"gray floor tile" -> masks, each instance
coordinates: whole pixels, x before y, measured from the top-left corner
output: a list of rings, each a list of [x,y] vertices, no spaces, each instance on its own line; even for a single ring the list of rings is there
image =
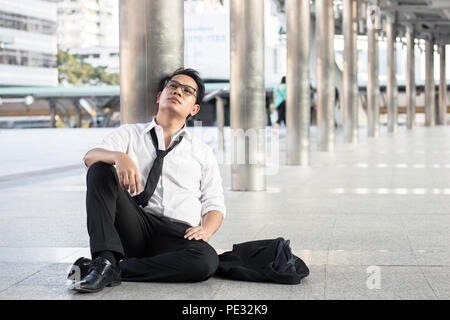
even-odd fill
[[[450,267],[421,267],[424,276],[428,281],[433,290],[438,298],[444,300],[450,300]]]
[[[3,300],[84,300],[99,299],[110,291],[115,288],[106,288],[102,291],[97,293],[93,293],[87,294],[77,293],[71,290],[67,289],[65,285],[61,286],[52,286],[44,284],[40,285],[32,284],[34,285],[18,285],[11,287],[4,291],[0,292],[0,299]]]
[[[370,266],[327,266],[326,299],[354,300],[355,299],[380,299],[393,300],[400,299],[404,300],[433,299],[438,299],[430,287],[419,267],[408,266],[395,267],[397,266],[379,266],[380,274],[380,281],[372,281],[374,275],[366,269]],[[376,287],[379,282],[379,288]]]
[[[428,266],[449,266],[450,268],[450,251],[448,250],[443,251],[435,250],[424,250],[421,249],[414,251],[415,256],[419,265]]]
[[[100,139],[108,130],[55,131],[34,130],[31,140],[19,130],[7,132],[7,139],[0,139],[0,148],[5,154],[0,175],[17,174],[23,178],[16,181],[0,180],[0,299],[186,299],[449,299],[450,285],[447,281],[450,265],[450,168],[446,167],[450,162],[450,132],[445,128],[419,128],[411,133],[401,126],[396,136],[389,136],[383,131],[377,139],[367,139],[365,128],[361,128],[359,145],[353,146],[342,144],[342,132],[337,132],[336,152],[317,152],[317,130],[313,127],[311,133],[311,166],[286,166],[285,131],[281,134],[280,153],[281,162],[277,174],[266,176],[267,191],[261,192],[231,191],[231,169],[228,163],[221,165],[228,214],[222,226],[209,242],[218,250],[231,250],[233,244],[252,240],[282,237],[290,240],[293,252],[307,263],[312,273],[300,285],[292,286],[234,281],[215,278],[196,284],[125,283],[115,288],[108,288],[100,294],[89,295],[77,294],[65,288],[66,269],[80,256],[89,256],[89,241],[85,221],[85,170],[81,168],[26,178],[25,172],[44,170],[78,163],[94,138]],[[381,271],[381,289],[367,289],[367,266],[379,266]],[[75,140],[71,146],[66,143],[68,137]]]
[[[25,263],[11,262],[5,262],[3,260],[0,264],[0,293],[10,287],[30,277],[46,266],[46,264],[42,263],[37,263],[29,262]]]
[[[152,300],[150,299],[173,300],[181,299],[194,300],[207,300],[213,297],[222,285],[222,283],[213,278],[199,283],[157,283],[159,282],[146,283],[124,282],[119,286],[113,288],[102,297],[102,299],[122,299],[126,300],[131,299]]]
[[[394,251],[383,249],[378,250],[365,251],[359,250],[335,250],[329,251],[328,258],[328,265],[334,265],[338,266],[349,265],[355,266],[380,265],[408,265],[413,266],[417,265],[417,261],[413,252],[403,251]]]

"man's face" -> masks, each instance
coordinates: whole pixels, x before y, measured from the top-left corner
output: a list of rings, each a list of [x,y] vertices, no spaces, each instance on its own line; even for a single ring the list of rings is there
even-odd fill
[[[196,82],[190,77],[186,75],[181,74],[175,76],[170,79],[173,80],[171,87],[166,85],[162,92],[159,92],[157,96],[157,101],[160,110],[165,109],[168,111],[175,113],[181,117],[185,118],[189,115],[193,116],[199,111],[200,107],[196,102],[198,88]],[[193,95],[189,95],[180,85],[175,90],[174,83],[176,87],[176,83],[183,85],[188,86],[196,90]]]

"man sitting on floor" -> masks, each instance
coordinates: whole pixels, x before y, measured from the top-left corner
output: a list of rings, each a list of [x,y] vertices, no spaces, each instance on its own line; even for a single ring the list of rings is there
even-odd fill
[[[92,259],[80,258],[73,264],[72,271],[78,268],[80,281],[73,281],[71,288],[80,292],[98,292],[106,286],[118,285],[123,281],[189,282],[206,280],[216,272],[219,260],[216,251],[208,242],[212,235],[218,230],[226,213],[221,178],[217,161],[211,148],[185,130],[187,118],[198,113],[205,92],[203,81],[194,69],[179,69],[162,80],[156,99],[159,109],[152,121],[147,123],[123,125],[104,138],[101,144],[88,151],[83,160],[88,169],[86,201],[87,221]]]

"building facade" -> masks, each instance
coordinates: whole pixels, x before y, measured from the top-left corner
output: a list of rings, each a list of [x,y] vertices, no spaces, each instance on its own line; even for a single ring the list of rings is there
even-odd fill
[[[106,66],[106,72],[114,74],[118,74],[120,72],[120,68],[119,47],[91,47],[89,48],[74,48],[68,51],[72,54],[76,54],[82,57],[84,62],[88,63],[95,67],[100,66]]]
[[[110,47],[119,47],[118,32],[118,0],[53,0],[57,6],[57,23],[58,45],[59,49],[68,50],[83,48]]]
[[[56,5],[48,1],[32,0],[23,0],[19,1],[11,0],[0,0],[0,86],[54,86],[58,85],[56,60],[57,48],[56,23]]]

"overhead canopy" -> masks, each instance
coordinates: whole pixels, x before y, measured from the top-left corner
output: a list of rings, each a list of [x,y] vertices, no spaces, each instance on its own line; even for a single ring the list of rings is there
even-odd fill
[[[412,27],[414,31],[414,37],[421,39],[428,39],[432,38],[437,44],[450,44],[450,0],[358,0],[358,16],[360,21],[358,29],[358,34],[367,34],[367,29],[365,24],[367,5],[376,5],[380,14],[380,27],[382,27],[384,19],[389,15],[393,17],[397,26],[397,30],[404,33],[408,26]],[[342,34],[343,0],[334,0],[335,24],[335,34]],[[283,21],[285,13],[286,0],[273,0]],[[314,4],[311,8],[312,19],[314,19],[315,13],[315,8]]]
[[[414,36],[417,38],[426,39],[433,39],[436,43],[441,44],[450,43],[450,1],[446,0],[397,0],[389,1],[385,0],[380,2],[380,7],[381,11],[395,14],[396,23],[404,27],[409,25],[413,27]]]

